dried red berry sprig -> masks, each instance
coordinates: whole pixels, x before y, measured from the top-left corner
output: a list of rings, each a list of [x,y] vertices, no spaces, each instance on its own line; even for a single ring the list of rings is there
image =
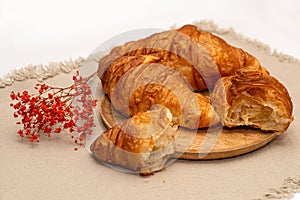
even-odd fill
[[[63,129],[71,132],[78,131],[78,138],[75,138],[75,142],[81,144],[85,143],[86,135],[92,133],[92,129],[95,125],[94,120],[93,110],[97,104],[97,100],[93,100],[92,91],[87,82],[97,73],[92,74],[88,77],[84,78],[77,73],[73,78],[74,84],[68,87],[63,88],[50,86],[45,84],[38,84],[33,88],[38,92],[35,94],[31,94],[27,91],[19,92],[16,93],[12,91],[10,94],[10,98],[17,103],[11,103],[10,105],[15,111],[13,114],[15,118],[20,118],[20,120],[15,123],[23,126],[24,127],[16,132],[22,137],[28,138],[30,142],[39,142],[40,135],[45,133],[49,137],[54,133],[61,133]],[[77,105],[73,105],[75,99]]]
[[[94,108],[95,108],[97,104],[97,100],[93,99],[92,91],[90,86],[88,85],[87,81],[97,73],[95,73],[90,76],[86,78],[84,78],[81,76],[73,76],[73,79],[75,87],[75,96],[74,94],[75,100],[77,105],[73,107],[74,109],[72,110],[74,115],[73,119],[76,123],[76,130],[79,134],[80,132],[79,139],[79,143],[83,142],[83,144],[86,139],[86,135],[91,135],[92,133],[92,127],[95,127],[94,118]],[[74,141],[78,143],[77,139]]]

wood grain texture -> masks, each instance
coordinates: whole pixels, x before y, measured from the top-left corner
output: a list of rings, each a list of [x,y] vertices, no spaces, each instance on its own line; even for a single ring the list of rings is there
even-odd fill
[[[182,159],[199,160],[209,160],[227,158],[245,154],[261,148],[277,137],[280,133],[276,132],[269,133],[263,132],[257,129],[245,127],[237,128],[228,128],[219,125],[206,129],[191,130],[184,128],[180,128],[177,137],[176,135],[175,146],[176,152],[173,157]],[[106,95],[103,95],[99,104],[100,114],[103,121],[107,128],[110,128],[117,124],[120,124],[126,120],[126,118],[113,108],[110,101]]]

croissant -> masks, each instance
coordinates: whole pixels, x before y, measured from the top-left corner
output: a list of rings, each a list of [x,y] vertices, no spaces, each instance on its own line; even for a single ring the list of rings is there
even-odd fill
[[[193,93],[186,83],[181,74],[174,70],[168,67],[154,63],[145,65],[141,65],[130,70],[121,77],[115,87],[111,99],[115,108],[122,113],[128,116],[134,116],[140,112],[144,112],[150,109],[154,105],[159,104],[168,108],[174,116],[173,122],[182,126],[192,128],[198,128],[207,127],[215,124],[219,122],[219,118],[214,109],[210,104],[207,98],[200,94]]]
[[[173,142],[178,130],[177,126],[172,124],[172,115],[168,109],[161,106],[157,105],[152,107],[149,111],[139,113],[126,121],[121,126],[117,125],[106,131],[93,142],[90,148],[96,158],[101,161],[108,162],[115,165],[121,166],[144,175],[150,174],[156,171],[162,170],[165,166],[167,161],[174,152],[174,146]]]
[[[256,58],[239,48],[233,47],[220,38],[210,33],[197,29],[197,27],[192,25],[185,25],[179,29],[166,31],[152,35],[146,38],[135,41],[129,42],[123,45],[113,48],[110,53],[102,58],[99,63],[98,75],[101,79],[105,92],[111,93],[118,79],[131,68],[139,65],[143,63],[160,63],[176,70],[183,75],[193,90],[198,91],[206,90],[208,88],[213,88],[217,80],[221,77],[233,75],[239,68],[248,68],[261,71],[266,71],[260,64]],[[114,80],[111,84],[110,80]]]
[[[234,76],[226,77],[221,78],[217,83],[211,96],[211,102],[221,119],[222,124],[227,127],[248,126],[260,129],[264,131],[275,131],[281,133],[286,130],[293,119],[292,114],[293,105],[288,92],[284,86],[275,78],[260,71],[240,69]]]

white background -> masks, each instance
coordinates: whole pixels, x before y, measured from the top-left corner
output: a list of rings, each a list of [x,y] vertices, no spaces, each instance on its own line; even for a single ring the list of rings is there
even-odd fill
[[[196,20],[211,19],[223,27],[232,27],[237,31],[248,37],[257,39],[278,50],[294,56],[300,59],[300,0],[294,0],[189,0],[123,0],[119,1],[113,0],[100,1],[92,0],[78,1],[72,0],[0,0],[0,77],[12,70],[31,64],[46,64],[50,61],[58,61],[81,56],[85,57],[104,41],[117,34],[134,29],[143,28],[161,28],[166,29],[175,24],[180,25],[191,23]]]
[[[29,64],[46,64],[50,61],[58,61],[81,56],[85,57],[104,41],[119,33],[134,29],[150,27],[166,29],[175,24],[180,25],[203,19],[211,19],[223,27],[232,27],[237,31],[251,38],[255,38],[281,51],[294,56],[300,59],[300,0],[195,0],[130,0],[124,1],[108,0],[104,1],[96,0],[74,1],[68,0],[0,0],[0,77],[4,74],[15,68],[23,67]]]

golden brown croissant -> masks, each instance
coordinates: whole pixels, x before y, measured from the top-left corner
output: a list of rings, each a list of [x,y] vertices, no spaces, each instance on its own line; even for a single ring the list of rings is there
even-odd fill
[[[259,128],[264,131],[276,131],[280,133],[287,129],[290,123],[293,119],[292,114],[293,105],[287,90],[277,79],[260,71],[256,71],[241,69],[233,76],[223,78],[218,81],[211,96],[211,102],[220,116],[223,125],[228,127],[245,126],[249,126]]]
[[[178,130],[177,126],[172,124],[172,115],[168,109],[164,107],[156,105],[150,111],[139,113],[126,121],[121,126],[117,125],[112,128],[107,130],[94,141],[90,148],[96,158],[102,161],[121,166],[145,175],[158,171],[164,168],[167,161],[174,152],[174,139]]]
[[[183,78],[181,74],[171,68],[155,63],[141,65],[131,69],[122,75],[115,87],[111,99],[115,108],[122,113],[131,116],[138,114],[140,112],[144,112],[150,109],[154,105],[159,104],[168,108],[174,116],[174,123],[189,128],[198,128],[207,127],[215,124],[219,122],[219,118],[210,104],[207,98],[200,94],[193,93],[191,89]]]
[[[138,66],[142,63],[159,63],[175,69],[182,74],[192,87],[196,91],[212,88],[217,80],[221,77],[233,75],[235,71],[241,68],[250,68],[254,70],[264,70],[256,59],[251,55],[241,49],[232,46],[228,44],[222,39],[210,33],[204,31],[198,30],[196,26],[190,25],[186,25],[181,28],[176,30],[171,30],[155,34],[143,39],[137,41],[129,42],[121,46],[113,48],[111,52],[100,60],[98,74],[102,81],[105,91],[110,93],[115,84],[109,84],[110,79],[114,79],[115,82],[128,70],[132,67]]]

